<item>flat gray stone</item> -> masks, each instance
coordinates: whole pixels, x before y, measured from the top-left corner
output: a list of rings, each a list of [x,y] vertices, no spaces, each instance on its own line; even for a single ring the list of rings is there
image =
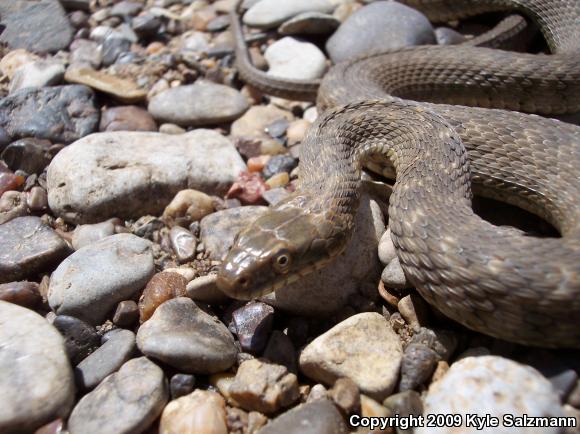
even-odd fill
[[[468,357],[454,363],[443,377],[431,385],[424,401],[424,414],[460,414],[465,419],[467,414],[488,414],[499,419],[499,426],[493,429],[493,433],[539,433],[540,429],[533,427],[522,427],[514,428],[506,427],[503,422],[505,415],[512,418],[526,416],[558,417],[564,415],[558,395],[548,380],[533,368],[498,356],[481,356],[479,357]],[[417,434],[445,433],[449,432],[449,428],[422,427],[414,429]],[[462,434],[483,432],[475,427],[464,425],[453,428],[453,432]],[[561,428],[542,427],[541,433],[559,433]]]
[[[5,223],[0,225],[0,283],[21,280],[42,271],[48,270],[68,255],[69,249],[65,241],[50,227],[42,222],[39,217],[29,216],[15,218]]]
[[[137,335],[137,345],[141,352],[148,356],[162,361],[178,369],[182,372],[197,374],[210,374],[226,371],[235,363],[237,352],[233,337],[225,325],[200,309],[190,298],[178,297],[165,302],[158,307],[152,317],[140,326]]]
[[[431,44],[436,43],[433,27],[425,16],[418,11],[395,1],[381,1],[366,6],[353,13],[326,42],[326,51],[334,63],[338,63],[356,58],[363,55],[379,51],[385,51],[409,46]]]
[[[144,287],[154,273],[153,255],[151,249],[151,242],[131,234],[116,234],[103,239],[96,243],[79,249],[60,264],[51,277],[48,294],[48,301],[51,307],[57,314],[74,316],[93,325],[101,324],[113,308],[121,301],[129,299],[138,291]]]
[[[38,427],[59,417],[65,418],[74,401],[75,390],[72,372],[65,350],[64,340],[57,330],[38,314],[30,310],[11,303],[0,301],[0,384],[0,394],[2,401],[0,408],[0,432],[8,434],[12,433],[33,432]]]
[[[124,218],[137,218],[144,215],[159,215],[179,191],[189,188],[217,195],[224,194],[240,173],[248,169],[232,143],[216,131],[200,129],[178,136],[147,132],[111,132],[95,134],[76,142],[59,152],[49,166],[47,175],[48,197],[49,204],[54,213],[68,221],[79,223],[99,222],[114,216]]]
[[[136,338],[134,333],[128,330],[118,329],[104,344],[78,364],[75,370],[76,383],[82,389],[91,389],[95,387],[106,377],[120,368],[124,363],[130,359],[136,348]]]
[[[228,86],[217,84],[203,80],[198,80],[192,85],[187,85],[171,88],[156,95],[149,101],[148,110],[157,121],[173,123],[182,126],[206,126],[233,121],[242,115],[249,107],[248,101],[240,92]]]
[[[341,414],[331,401],[324,399],[323,399],[300,405],[282,414],[258,431],[258,434],[347,434],[349,430],[346,425]]]
[[[329,13],[333,11],[334,7],[330,1],[326,0],[262,0],[252,6],[243,16],[243,22],[249,26],[263,28],[272,28],[301,13],[308,12],[316,12]]]
[[[119,371],[110,375],[93,391],[84,396],[78,403],[73,410],[68,421],[68,428],[71,434],[79,434],[96,433],[103,434],[140,433],[145,431],[161,413],[169,397],[167,382],[162,370],[156,365],[144,357],[127,361]]]
[[[399,337],[393,330],[388,320],[378,313],[368,312],[355,315],[341,322],[328,331],[318,337],[304,348],[299,359],[300,371],[310,378],[328,385],[333,385],[338,378],[345,377],[349,378],[359,387],[360,391],[377,400],[381,401],[393,391],[397,383],[403,354],[402,345]]]
[[[303,42],[291,37],[285,37],[270,45],[267,49],[264,56],[269,66],[268,74],[273,76],[291,79],[297,79],[308,80],[322,77],[326,67],[326,58],[320,49],[313,44],[308,42]]]
[[[90,88],[80,85],[60,86],[36,88],[26,88],[15,92],[9,96],[0,100],[0,128],[5,130],[6,134],[13,140],[29,137],[48,140],[59,143],[69,143],[89,134],[97,129],[100,114],[95,105],[93,92]]]

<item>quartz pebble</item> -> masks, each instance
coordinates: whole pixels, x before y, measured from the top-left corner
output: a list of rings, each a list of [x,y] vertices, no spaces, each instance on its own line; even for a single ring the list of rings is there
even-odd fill
[[[269,67],[268,74],[273,76],[287,79],[310,80],[320,78],[324,73],[326,66],[326,59],[323,53],[314,44],[307,42],[303,42],[291,37],[284,37],[269,46],[264,55]]]
[[[192,393],[174,400],[167,405],[163,411],[159,428],[159,434],[189,433],[204,434],[228,434],[226,419],[226,411],[224,399],[217,392],[197,390]]]
[[[182,297],[186,295],[186,288],[187,280],[178,273],[162,272],[154,275],[147,284],[139,300],[140,321],[143,323],[151,317],[157,308],[159,306],[166,301],[178,297]]]
[[[195,257],[197,242],[192,233],[188,230],[180,226],[176,226],[170,229],[170,239],[173,250],[175,253],[177,258],[180,263],[186,262],[191,260]]]

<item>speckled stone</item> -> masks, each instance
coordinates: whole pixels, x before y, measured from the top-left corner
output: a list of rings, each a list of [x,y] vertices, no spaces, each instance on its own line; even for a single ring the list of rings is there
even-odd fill
[[[53,322],[53,326],[61,333],[65,340],[65,348],[72,365],[76,365],[80,362],[100,346],[100,337],[95,328],[83,321],[74,317],[63,315],[57,315]]]

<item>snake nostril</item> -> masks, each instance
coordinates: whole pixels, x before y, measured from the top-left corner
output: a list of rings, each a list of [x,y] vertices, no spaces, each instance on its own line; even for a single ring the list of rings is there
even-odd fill
[[[249,277],[245,276],[241,276],[237,278],[237,284],[244,288],[250,285],[251,281],[251,280]]]

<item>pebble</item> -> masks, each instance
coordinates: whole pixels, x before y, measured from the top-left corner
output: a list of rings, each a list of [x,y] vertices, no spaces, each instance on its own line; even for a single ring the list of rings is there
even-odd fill
[[[163,212],[163,220],[170,225],[188,226],[192,223],[200,220],[214,211],[214,202],[210,196],[202,192],[191,189],[186,189],[178,192],[170,203],[168,204]]]
[[[82,390],[89,390],[95,387],[106,377],[117,370],[126,362],[131,358],[136,349],[135,334],[128,330],[118,329],[103,345],[80,362],[75,369],[75,377],[77,386]]]
[[[391,238],[391,232],[389,227],[382,236],[379,242],[378,251],[379,259],[384,266],[388,265],[390,262],[396,258],[396,249],[393,242]]]
[[[65,350],[64,341],[56,329],[41,316],[26,308],[0,300],[0,349],[0,372],[0,394],[3,398],[3,404],[0,408],[0,432],[32,432],[37,428],[59,417],[65,417],[73,404],[75,391],[72,371]]]
[[[119,219],[113,218],[100,223],[81,225],[77,226],[73,232],[72,237],[72,245],[75,250],[78,250],[83,247],[92,245],[102,239],[115,234],[115,226],[119,223]]]
[[[432,383],[424,401],[424,414],[442,414],[449,413],[460,414],[465,418],[467,414],[480,414],[484,408],[485,413],[500,419],[500,426],[495,432],[512,432],[511,428],[502,428],[501,421],[504,414],[519,416],[541,416],[546,417],[563,415],[559,398],[548,380],[532,368],[498,356],[482,356],[480,357],[467,357],[453,364],[444,376],[439,381]],[[416,428],[415,433],[449,432],[447,428]],[[473,433],[480,432],[474,427],[462,426],[453,429],[457,433]],[[521,433],[538,433],[537,428],[521,427],[516,430]],[[559,428],[542,428],[542,433],[558,433]]]
[[[329,392],[330,397],[339,408],[347,415],[356,413],[360,415],[361,405],[361,397],[357,386],[353,381],[348,378],[338,378]]]
[[[65,80],[70,83],[85,85],[99,91],[107,94],[125,103],[136,103],[144,100],[147,94],[146,90],[140,89],[137,84],[127,79],[118,77],[99,71],[90,68],[74,67],[69,67],[65,73]]]
[[[302,142],[305,136],[308,129],[311,125],[311,123],[304,119],[299,119],[290,123],[286,132],[288,144],[291,147]]]
[[[248,171],[252,173],[257,172],[261,172],[266,165],[268,161],[271,157],[270,155],[262,155],[258,156],[249,158],[247,162],[248,170]]]
[[[381,1],[366,6],[353,13],[328,40],[326,44],[327,52],[334,63],[342,62],[356,58],[371,52],[391,50],[408,46],[432,44],[436,42],[433,29],[428,19],[420,12],[398,2],[387,2]]]
[[[185,374],[179,373],[172,376],[170,380],[170,393],[173,400],[178,398],[182,396],[188,395],[194,391],[196,383],[196,377],[190,374]]]
[[[320,78],[324,74],[326,67],[326,59],[323,53],[314,44],[307,42],[303,42],[291,37],[287,36],[270,45],[265,52],[264,56],[269,65],[268,74],[272,76],[288,79],[309,80]]]
[[[213,130],[198,129],[182,135],[176,136],[145,132],[115,132],[94,134],[70,145],[57,154],[48,168],[47,179],[49,204],[54,213],[68,221],[79,223],[101,221],[111,217],[134,218],[145,215],[159,215],[174,196],[186,186],[212,194],[222,195],[241,171],[247,170],[244,162],[229,140]],[[155,196],[155,202],[148,199]]]
[[[419,330],[421,326],[425,326],[428,322],[429,309],[426,303],[418,293],[412,293],[400,299],[398,303],[398,309],[401,315],[410,326],[415,330]]]
[[[228,434],[228,430],[226,420],[226,409],[224,399],[216,392],[201,390],[197,390],[190,394],[171,401],[164,409],[161,418],[159,429],[160,434],[190,433],[203,434]]]
[[[163,371],[156,365],[145,357],[141,357],[127,362],[116,372],[105,378],[96,389],[84,396],[78,403],[73,410],[68,421],[68,428],[71,434],[100,433],[117,433],[144,432],[157,418],[161,413],[168,399],[168,390]]]
[[[155,121],[149,112],[137,106],[120,106],[106,109],[101,116],[99,131],[157,131],[157,126]]]
[[[52,322],[53,326],[57,329],[64,338],[66,351],[68,357],[72,365],[75,366],[88,356],[100,346],[100,337],[94,327],[79,319],[71,316],[61,315],[57,315]]]
[[[44,188],[37,186],[31,188],[27,195],[26,199],[26,203],[31,212],[38,212],[45,211],[48,207],[48,199],[46,190]]]
[[[131,234],[116,234],[103,239],[91,245],[79,249],[60,264],[51,277],[48,295],[48,301],[52,309],[58,314],[71,315],[83,320],[95,326],[103,322],[108,314],[119,302],[127,299],[144,287],[154,272],[153,256],[150,242]]]
[[[63,64],[55,62],[39,61],[38,62],[28,63],[17,69],[10,83],[10,88],[9,90],[11,94],[23,88],[52,86],[60,83],[64,76],[65,69]]]
[[[315,12],[330,13],[334,8],[332,4],[327,0],[262,0],[254,5],[244,14],[243,19],[244,24],[253,27],[257,27],[266,29],[275,27],[287,20],[303,12]]]
[[[27,64],[36,62],[37,61],[41,61],[41,58],[35,54],[28,51],[24,49],[16,49],[7,52],[0,60],[0,72],[4,75],[11,81],[17,70]],[[3,12],[0,9],[0,14]],[[0,4],[0,8],[3,6]]]
[[[289,184],[290,180],[290,175],[286,172],[282,172],[280,173],[276,173],[278,174],[272,176],[268,179],[266,180],[266,184],[270,189],[275,188],[280,188],[285,186]],[[263,194],[262,192],[262,199],[264,196],[265,191]]]
[[[419,331],[416,331],[410,341],[411,344],[422,344],[432,349],[438,354],[439,358],[446,361],[450,359],[458,345],[458,340],[456,336],[453,332],[446,330],[433,330],[422,327]]]
[[[179,262],[182,263],[187,262],[195,258],[197,243],[195,236],[188,230],[180,226],[176,226],[170,229],[170,239],[171,245]]]
[[[201,52],[207,52],[210,47],[210,39],[209,35],[203,32],[194,31],[184,34],[182,37],[181,49],[184,51]]]
[[[131,47],[131,41],[127,39],[120,37],[116,37],[116,35],[112,35],[109,37],[105,38],[101,45],[102,57],[102,62],[103,66],[109,66],[115,63],[122,55],[126,53],[130,53]]]
[[[404,273],[403,269],[401,265],[398,257],[394,257],[384,269],[381,275],[381,279],[385,286],[389,288],[400,289],[404,289],[411,288],[412,284],[408,281]]]
[[[275,364],[285,366],[289,372],[298,374],[297,354],[291,339],[285,334],[275,329],[271,334],[263,354],[263,358],[266,359]]]
[[[8,282],[26,278],[39,272],[48,270],[68,255],[69,249],[65,241],[51,228],[42,222],[40,218],[31,216],[15,217],[14,219],[0,225],[0,268],[0,283]]]
[[[95,131],[98,125],[99,113],[95,106],[94,95],[91,89],[85,86],[75,85],[22,89],[5,98],[0,100],[0,126],[12,140],[28,137],[49,140],[54,143],[69,143]]]
[[[299,397],[297,376],[291,373],[283,366],[263,362],[257,359],[252,359],[243,362],[239,367],[234,380],[229,388],[230,395],[243,409],[250,411],[258,411],[262,413],[269,414],[276,412],[293,404]]]
[[[35,282],[22,281],[20,282],[12,282],[0,284],[0,300],[3,301],[13,303],[30,309],[34,309],[43,301],[39,291],[39,285]]]
[[[270,205],[275,205],[281,201],[287,198],[290,194],[285,188],[279,187],[275,187],[265,191],[262,195],[263,199]]]
[[[118,3],[114,4],[110,11],[110,16],[119,16],[130,17],[138,15],[139,11],[140,13],[144,5],[142,3],[135,1],[123,0]]]
[[[297,406],[279,416],[271,421],[259,431],[259,434],[348,434],[349,430],[345,423],[341,414],[334,404],[330,401],[325,399],[321,399]]]
[[[405,391],[415,389],[425,383],[432,375],[436,367],[437,363],[440,359],[437,353],[428,347],[422,344],[409,344],[405,349],[401,366],[401,378],[399,386],[399,391]]]
[[[210,259],[222,260],[232,246],[235,235],[250,222],[262,215],[268,208],[264,206],[245,206],[218,211],[202,219],[200,223],[200,237],[205,247]]]
[[[3,224],[18,217],[26,216],[28,212],[25,193],[16,191],[5,191],[0,198],[0,224]],[[0,174],[0,185],[2,181],[2,174]],[[2,192],[1,187],[0,192]]]
[[[328,392],[326,388],[321,384],[318,383],[313,386],[312,387],[310,391],[306,401],[307,403],[323,399],[329,399],[328,396]]]
[[[258,205],[264,203],[263,197],[263,193],[269,189],[269,187],[258,173],[241,172],[226,194],[226,199],[238,199],[242,204],[249,205]]]
[[[235,310],[232,315],[233,322],[242,351],[248,352],[254,354],[259,354],[264,350],[271,332],[274,316],[274,309],[270,306],[262,302],[256,301],[247,304]]]
[[[136,17],[134,17],[131,24],[133,29],[137,35],[143,38],[148,38],[152,37],[156,35],[160,29],[163,23],[162,19],[156,16],[149,13],[144,13]]]
[[[51,141],[32,138],[24,138],[11,143],[2,151],[1,156],[2,159],[12,171],[21,170],[29,174],[40,174],[50,162],[52,158],[50,147],[52,146]]]
[[[227,86],[218,84],[203,80],[198,80],[192,85],[179,86],[169,89],[154,96],[149,102],[148,110],[157,121],[173,123],[182,126],[200,126],[217,124],[231,121],[240,117],[249,107],[247,99],[236,90]]]
[[[186,373],[199,374],[210,374],[227,370],[235,363],[237,352],[232,335],[223,324],[203,311],[189,298],[180,297],[167,301],[157,308],[153,316],[140,327],[137,336],[137,344],[142,353],[148,356],[162,361]]]
[[[4,29],[0,36],[0,41],[5,43],[12,48],[24,48],[32,52],[41,53],[56,52],[67,48],[73,37],[73,29],[68,20],[65,11],[58,0],[43,0],[38,2],[28,2],[21,10],[6,14],[2,13],[2,24]]]
[[[228,297],[219,290],[216,283],[217,278],[217,274],[208,274],[210,275],[201,276],[190,281],[187,285],[187,296],[193,300],[212,305],[220,304],[228,300]]]
[[[82,67],[98,69],[101,65],[102,61],[102,52],[98,43],[90,40],[82,39],[76,39],[71,43],[70,50],[70,64],[81,69]]]
[[[434,30],[436,40],[438,45],[453,45],[460,44],[466,41],[468,39],[464,35],[450,28],[446,27],[439,27]]]
[[[331,15],[317,12],[304,12],[286,21],[279,27],[278,32],[282,35],[300,35],[304,34],[325,35],[331,34],[338,28],[341,23],[341,21]]]
[[[273,123],[282,119],[290,121],[294,120],[292,114],[286,111],[280,109],[272,105],[266,106],[253,106],[241,117],[232,123],[231,134],[238,137],[255,137],[264,138],[268,137],[266,132],[266,128]]]
[[[298,164],[298,160],[294,158],[289,155],[275,155],[270,158],[267,162],[263,170],[263,176],[267,179],[277,174],[284,172],[290,173]]]
[[[382,315],[372,312],[356,314],[341,322],[328,331],[318,337],[304,348],[299,359],[300,369],[302,373],[314,380],[330,385],[338,378],[347,377],[354,381],[362,392],[381,401],[393,391],[397,382],[403,355],[402,346],[398,336],[392,329],[389,323]],[[369,342],[373,342],[373,346],[369,347]]]
[[[147,284],[139,300],[140,321],[142,323],[148,320],[159,306],[166,301],[174,298],[186,296],[186,288],[187,280],[179,274],[168,272],[162,272],[154,275]]]
[[[117,307],[113,316],[112,320],[114,324],[120,327],[127,327],[131,326],[136,323],[139,317],[139,310],[138,306],[136,302],[132,300],[126,300],[119,303]]]

